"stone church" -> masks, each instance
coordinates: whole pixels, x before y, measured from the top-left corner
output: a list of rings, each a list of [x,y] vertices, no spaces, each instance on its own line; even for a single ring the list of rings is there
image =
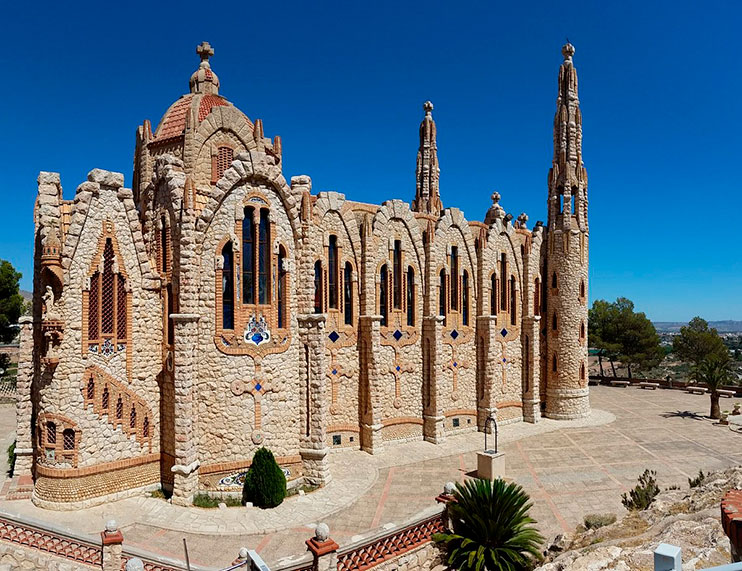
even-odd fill
[[[169,107],[155,129],[147,119],[137,128],[132,188],[125,188],[123,174],[93,169],[71,200],[64,199],[58,173],[40,172],[35,210],[34,313],[22,322],[21,361],[18,378],[17,473],[34,476],[34,503],[54,509],[73,509],[162,486],[178,504],[189,504],[195,492],[236,489],[257,447],[271,448],[288,477],[322,485],[329,482],[328,453],[349,447],[377,454],[401,441],[423,439],[436,445],[455,433],[484,429],[486,419],[495,414],[499,423],[578,418],[589,414],[587,367],[588,261],[587,178],[581,155],[582,135],[573,45],[563,46],[553,131],[554,157],[548,176],[548,219],[528,227],[528,216],[507,214],[495,192],[484,221],[468,221],[461,210],[442,205],[433,104],[425,102],[419,132],[415,193],[411,204],[395,199],[378,205],[356,202],[337,192],[313,192],[310,176],[283,177],[281,137],[266,137],[262,120],[250,118],[220,94],[220,80],[209,64],[213,51],[207,42],[197,47],[201,62],[189,81],[190,89]]]

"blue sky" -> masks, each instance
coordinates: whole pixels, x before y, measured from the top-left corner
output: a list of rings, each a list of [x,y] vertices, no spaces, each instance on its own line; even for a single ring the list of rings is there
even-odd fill
[[[30,289],[33,227],[32,212],[38,170],[60,171],[66,199],[94,166],[124,173],[130,186],[135,128],[147,117],[155,124],[172,101],[188,90],[188,78],[199,62],[194,46],[207,39],[217,51],[211,63],[221,79],[221,92],[253,119],[263,118],[266,136],[282,135],[285,175],[310,174],[315,190],[337,190],[356,200],[376,202],[391,198],[412,199],[421,105],[428,98],[435,104],[443,203],[462,208],[469,219],[482,219],[495,189],[502,194],[502,206],[516,216],[524,210],[532,223],[546,218],[546,179],[552,155],[552,128],[561,47],[566,37],[575,45],[584,125],[584,158],[589,175],[591,299],[627,296],[653,320],[686,320],[697,314],[709,319],[742,319],[742,252],[740,245],[742,126],[742,2],[434,2],[344,2],[332,2],[29,3],[11,3],[4,8],[4,62],[0,149],[0,191],[5,200],[5,223],[0,226],[0,254],[23,272],[22,288]]]

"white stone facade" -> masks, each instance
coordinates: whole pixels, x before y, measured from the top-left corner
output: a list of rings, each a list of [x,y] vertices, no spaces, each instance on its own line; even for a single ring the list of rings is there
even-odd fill
[[[78,189],[74,200],[63,200],[58,174],[41,172],[37,202],[33,323],[24,324],[18,417],[20,470],[35,473],[37,503],[52,507],[88,501],[161,483],[177,503],[188,504],[194,492],[228,486],[223,480],[245,470],[258,446],[268,446],[290,475],[322,484],[330,479],[325,458],[332,449],[351,447],[377,453],[398,440],[423,439],[438,443],[454,432],[480,429],[493,413],[500,422],[538,421],[543,411],[556,419],[589,415],[587,380],[587,180],[581,157],[581,123],[571,45],[564,46],[554,131],[555,155],[549,181],[549,222],[527,229],[528,216],[506,216],[496,192],[484,222],[468,221],[460,210],[441,206],[433,106],[427,101],[420,131],[416,195],[411,205],[398,199],[377,205],[355,202],[336,192],[312,193],[310,178],[298,175],[287,184],[281,169],[281,138],[264,138],[262,120],[252,121],[219,94],[219,81],[208,61],[213,51],[201,44],[201,65],[191,79],[191,92],[171,105],[154,133],[148,120],[137,131],[133,191],[123,187],[123,175],[95,169]]]

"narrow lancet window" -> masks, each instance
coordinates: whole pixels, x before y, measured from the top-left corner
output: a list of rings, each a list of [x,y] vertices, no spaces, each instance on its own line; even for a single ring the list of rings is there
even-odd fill
[[[445,269],[441,269],[439,277],[439,315],[444,318],[444,326],[446,322],[446,313],[447,315],[446,306],[446,274]]]
[[[258,263],[259,267],[258,282],[258,304],[270,304],[270,294],[269,284],[270,266],[270,231],[268,209],[261,209],[259,223],[259,250]]]
[[[514,276],[511,276],[510,281],[510,311],[511,325],[517,325],[517,301],[516,280]]]
[[[344,295],[344,321],[345,325],[353,325],[353,313],[354,309],[353,305],[352,288],[352,267],[350,262],[346,262],[344,269],[343,283]]]
[[[507,293],[507,281],[506,276],[507,266],[506,255],[502,252],[500,260],[500,302],[501,306],[500,309],[505,312],[507,309],[508,298]]]
[[[242,283],[243,289],[242,294],[243,304],[255,304],[254,278],[255,272],[255,249],[254,220],[253,218],[254,210],[251,206],[244,209],[244,217],[242,227],[242,241],[243,245],[242,252]]]
[[[393,261],[394,281],[393,303],[395,309],[401,309],[402,305],[402,282],[403,278],[402,273],[402,263],[401,240],[395,240],[394,245]]]
[[[381,267],[380,274],[379,297],[379,312],[381,316],[381,326],[387,327],[388,323],[388,274],[387,265],[385,264]]]
[[[407,300],[406,298],[407,306],[407,326],[415,326],[415,282],[414,269],[409,265],[407,272]]]
[[[228,241],[222,249],[222,262],[223,266],[222,273],[222,328],[228,330],[234,329],[234,260],[232,242]]]
[[[287,293],[287,283],[286,285],[287,276],[285,256],[285,249],[281,246],[278,253],[277,266],[278,281],[277,286],[277,318],[278,322],[277,324],[279,329],[287,327],[287,317],[286,313],[287,307],[287,301],[286,297]]]
[[[469,282],[468,273],[466,270],[463,272],[462,283],[462,313],[463,325],[468,326],[469,324]]]
[[[328,256],[328,303],[330,309],[338,309],[338,303],[339,299],[338,292],[338,251],[337,238],[334,234],[329,237]]]
[[[451,299],[450,306],[452,311],[457,311],[459,307],[458,301],[459,293],[459,271],[458,248],[455,246],[451,246],[451,283],[450,287],[451,291]]]

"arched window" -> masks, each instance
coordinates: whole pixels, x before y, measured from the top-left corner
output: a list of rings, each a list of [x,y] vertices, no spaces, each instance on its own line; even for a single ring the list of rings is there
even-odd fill
[[[379,313],[381,316],[381,326],[387,326],[388,322],[388,271],[387,266],[385,263],[380,270],[379,299]]]
[[[317,314],[322,313],[323,309],[322,286],[322,268],[321,261],[317,260],[314,265],[314,313]]]
[[[330,309],[338,309],[339,298],[338,291],[338,281],[339,277],[338,273],[339,269],[338,258],[338,253],[337,236],[331,234],[329,238],[328,255],[328,305]]]
[[[255,304],[255,288],[254,284],[255,270],[255,253],[254,210],[251,206],[244,209],[244,217],[242,225],[242,296],[243,304]]]
[[[515,276],[511,276],[510,281],[510,317],[511,325],[517,325],[517,302],[516,281]]]
[[[459,295],[459,286],[458,282],[459,276],[459,271],[458,248],[455,246],[451,246],[451,283],[450,288],[451,296],[450,307],[452,311],[457,311],[459,307],[458,301]]]
[[[258,278],[258,303],[264,305],[270,303],[270,283],[269,279],[270,271],[270,230],[268,213],[268,209],[260,209],[259,227]]]
[[[145,417],[143,422],[142,431],[142,435],[145,439],[149,437],[149,421],[148,417]]]
[[[465,326],[469,325],[469,281],[468,272],[464,269],[462,280],[462,321]]]
[[[586,293],[585,283],[583,279],[582,281],[581,279],[579,289],[579,294],[581,298],[584,298]]]
[[[287,327],[287,316],[286,312],[287,308],[287,284],[286,257],[286,253],[284,247],[280,245],[278,254],[277,265],[278,280],[277,287],[277,325],[279,329]]]
[[[508,297],[507,294],[507,265],[506,254],[502,252],[500,259],[500,273],[499,271],[500,279],[500,301],[501,307],[499,308],[503,311],[507,310]]]
[[[168,271],[169,245],[169,230],[166,223],[166,218],[163,214],[161,218],[161,235],[160,244],[161,250],[160,254],[161,258],[161,270],[163,275],[166,275]]]
[[[109,390],[107,386],[105,386],[103,391],[101,399],[101,403],[102,409],[107,410],[109,405]]]
[[[88,351],[108,356],[114,353],[119,345],[126,342],[127,331],[128,296],[125,279],[116,266],[116,258],[112,238],[106,238],[103,248],[102,257],[103,271],[95,271],[90,278],[90,286],[87,299],[87,333]]]
[[[94,400],[95,396],[95,382],[93,377],[91,376],[88,381],[87,386],[87,400],[92,401]]]
[[[580,380],[583,381],[585,380],[585,366],[584,362],[582,362],[580,368]]]
[[[408,266],[407,275],[407,297],[406,302],[407,308],[407,326],[415,326],[415,281],[414,270],[412,266]]]
[[[439,315],[444,318],[444,326],[446,322],[447,307],[446,306],[446,274],[445,269],[441,269],[439,277]]]
[[[534,316],[540,316],[541,312],[541,288],[540,279],[536,277],[534,284]]]
[[[557,277],[557,273],[553,271],[551,283],[551,287],[552,289],[556,289],[558,284]]]
[[[47,422],[46,427],[46,437],[47,435],[46,444],[56,444],[56,425],[52,422]]]
[[[581,322],[580,327],[580,340],[584,340],[585,338],[585,323],[583,322]]]
[[[402,283],[403,279],[402,260],[401,241],[396,239],[394,243],[393,262],[394,281],[393,286],[393,303],[395,309],[402,309]]]
[[[75,433],[73,429],[68,428],[63,431],[63,450],[69,451],[75,449]]]
[[[496,274],[493,272],[490,279],[491,282],[490,287],[490,315],[497,315],[497,289],[498,287]]]
[[[557,357],[555,353],[552,358],[552,371],[555,372],[557,371]]]
[[[343,284],[344,296],[343,311],[344,309],[344,321],[345,325],[353,325],[353,313],[354,309],[353,305],[352,286],[352,266],[350,262],[346,262],[344,268]]]
[[[557,323],[558,325],[557,319],[557,315],[555,311],[552,316],[552,330],[557,330]]]
[[[222,257],[222,328],[228,330],[234,329],[234,258],[232,242],[228,241],[224,246],[221,253]]]
[[[136,427],[136,422],[137,416],[136,409],[134,405],[132,405],[130,412],[130,428],[133,429]]]
[[[123,417],[123,402],[121,396],[119,396],[116,403],[116,419],[122,419]]]
[[[230,167],[233,160],[233,156],[234,152],[232,148],[225,146],[221,146],[218,148],[214,167],[214,171],[212,175],[212,182],[216,182],[221,179],[225,171]]]

